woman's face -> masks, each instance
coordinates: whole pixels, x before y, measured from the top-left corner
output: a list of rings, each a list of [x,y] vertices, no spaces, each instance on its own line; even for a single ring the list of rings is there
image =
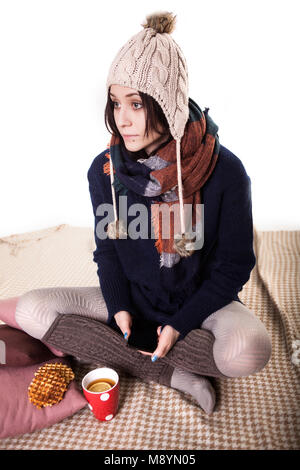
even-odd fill
[[[145,136],[146,120],[145,111],[142,104],[142,100],[137,90],[119,85],[112,85],[110,88],[110,97],[114,104],[114,117],[116,125],[123,138],[125,147],[132,152],[136,152],[144,148],[148,155],[166,140],[168,140],[168,136],[162,136],[155,131],[151,130],[148,136]]]

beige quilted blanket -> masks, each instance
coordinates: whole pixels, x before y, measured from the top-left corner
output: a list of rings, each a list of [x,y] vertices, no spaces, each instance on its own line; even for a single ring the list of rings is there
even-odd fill
[[[255,248],[257,263],[239,298],[263,321],[271,336],[273,347],[271,360],[264,370],[250,377],[214,380],[217,394],[217,405],[213,415],[207,416],[190,396],[154,383],[147,384],[135,378],[121,374],[120,412],[110,423],[97,422],[87,407],[74,415],[51,427],[40,431],[0,441],[0,449],[144,449],[149,450],[172,449],[300,449],[299,365],[300,361],[300,231],[255,231]],[[14,297],[34,288],[61,286],[87,286],[98,285],[96,266],[92,259],[92,252],[95,248],[92,228],[75,227],[64,224],[30,233],[13,235],[0,239],[0,298]],[[75,363],[75,371],[78,382],[85,373],[97,365]]]

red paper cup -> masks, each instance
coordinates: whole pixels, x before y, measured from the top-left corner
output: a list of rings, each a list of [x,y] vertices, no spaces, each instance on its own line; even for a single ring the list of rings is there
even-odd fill
[[[89,404],[89,407],[97,419],[101,421],[109,421],[114,418],[118,410],[119,398],[119,377],[116,371],[110,368],[103,367],[103,368],[94,369],[84,376],[82,383],[83,392]],[[106,378],[114,381],[115,385],[107,391],[99,392],[92,392],[87,389],[89,385],[96,380]]]

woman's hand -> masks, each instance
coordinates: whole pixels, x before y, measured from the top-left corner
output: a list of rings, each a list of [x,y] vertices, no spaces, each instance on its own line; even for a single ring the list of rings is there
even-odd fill
[[[132,319],[132,315],[127,311],[118,311],[114,316],[116,322],[123,334],[125,339],[128,340],[129,337],[131,333]]]
[[[166,325],[163,329],[159,336],[158,345],[156,349],[153,353],[152,356],[152,360],[153,362],[157,359],[165,356],[174,345],[180,335],[180,333],[172,327],[170,325]]]
[[[159,358],[164,357],[174,345],[180,335],[180,333],[172,327],[170,325],[166,325],[161,332],[161,327],[158,327],[157,331],[158,337],[158,344],[156,350],[152,354],[144,351],[139,351],[143,354],[152,356],[152,360],[153,362]]]
[[[161,332],[161,327],[160,325],[157,329],[157,333],[158,337],[157,342],[158,343]],[[140,350],[137,350],[144,355],[147,355],[152,356],[152,353]]]

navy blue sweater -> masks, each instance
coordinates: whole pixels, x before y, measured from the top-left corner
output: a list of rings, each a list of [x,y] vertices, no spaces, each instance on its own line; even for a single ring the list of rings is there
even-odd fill
[[[204,206],[204,246],[188,258],[183,258],[171,268],[160,267],[159,254],[155,246],[155,238],[139,239],[100,240],[96,235],[97,224],[105,216],[96,216],[97,206],[103,203],[113,204],[109,174],[103,172],[103,167],[108,161],[105,150],[94,159],[87,173],[94,216],[94,232],[96,249],[93,253],[93,258],[98,267],[97,272],[102,292],[108,311],[108,324],[115,325],[113,316],[120,310],[127,310],[134,316],[142,317],[158,325],[170,325],[180,332],[180,340],[192,329],[200,328],[203,321],[211,314],[234,300],[241,302],[237,295],[249,278],[256,261],[253,246],[253,230],[251,188],[251,181],[240,159],[221,144],[217,162],[213,172],[201,190],[201,202]],[[142,203],[147,206],[149,215],[148,226],[151,227],[151,199],[128,190],[127,197],[128,206],[135,203]],[[116,199],[119,214],[119,196],[116,191]],[[135,217],[128,216],[128,225]]]

